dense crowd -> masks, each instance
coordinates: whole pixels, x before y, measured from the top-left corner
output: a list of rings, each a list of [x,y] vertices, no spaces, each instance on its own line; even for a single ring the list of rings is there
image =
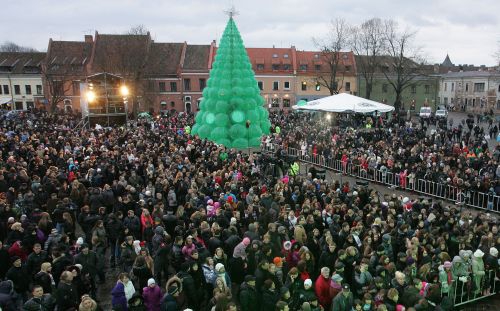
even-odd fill
[[[463,212],[448,203],[383,195],[370,188],[319,179],[293,171],[284,177],[264,178],[262,156],[229,149],[188,135],[193,116],[183,114],[143,120],[125,127],[72,131],[78,120],[74,116],[37,112],[1,116],[0,123],[0,242],[0,307],[4,310],[102,310],[104,302],[97,301],[97,291],[107,279],[117,278],[110,295],[113,310],[175,311],[180,310],[250,311],[299,310],[365,311],[374,310],[453,310],[454,301],[487,294],[495,288],[500,242],[496,216],[485,213]],[[498,148],[493,154],[478,140],[464,132],[456,139],[441,136],[440,132],[426,138],[419,127],[396,126],[369,134],[312,128],[307,117],[273,115],[273,136],[265,140],[298,147],[331,157],[347,156],[374,165],[404,168],[415,175],[430,169],[436,176],[446,174],[452,182],[480,180],[480,187],[492,188],[498,193]],[[448,152],[456,143],[460,151],[455,158]],[[488,175],[478,172],[483,166]],[[462,162],[464,148],[469,148]]]
[[[451,119],[434,127],[430,130],[431,122],[427,119],[414,120],[393,118],[389,120],[382,117],[354,118],[354,128],[333,126],[331,120],[319,119],[317,114],[302,113],[300,114],[276,114],[272,116],[274,126],[278,126],[278,135],[274,127],[275,137],[268,138],[268,143],[277,143],[300,150],[304,154],[320,155],[327,159],[332,159],[352,164],[364,168],[390,171],[396,174],[403,188],[416,189],[416,179],[423,179],[468,190],[500,195],[500,143],[493,148],[488,147],[488,140],[496,138],[500,125],[492,122],[482,123],[471,116],[461,122],[455,122]],[[364,130],[366,122],[374,125],[370,130]]]

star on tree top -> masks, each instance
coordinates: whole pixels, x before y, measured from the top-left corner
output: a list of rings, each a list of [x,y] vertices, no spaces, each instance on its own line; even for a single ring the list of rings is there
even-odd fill
[[[232,18],[237,15],[239,15],[239,14],[238,10],[237,12],[235,6],[233,5],[232,7],[227,10],[224,11],[224,13],[230,17],[231,18]]]

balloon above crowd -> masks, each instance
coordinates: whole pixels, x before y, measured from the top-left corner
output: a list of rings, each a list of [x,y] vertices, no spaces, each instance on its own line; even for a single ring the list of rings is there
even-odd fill
[[[200,110],[195,119],[195,124],[192,129],[192,134],[197,135],[201,138],[205,138],[227,147],[240,149],[260,146],[262,134],[269,134],[271,125],[268,112],[263,106],[264,100],[261,96],[249,58],[238,30],[232,16],[228,22],[221,39],[210,74],[207,86],[203,91],[203,99],[200,104]]]

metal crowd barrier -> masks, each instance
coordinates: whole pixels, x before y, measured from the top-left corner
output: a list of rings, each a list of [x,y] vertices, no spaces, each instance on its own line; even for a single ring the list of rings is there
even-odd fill
[[[500,281],[497,277],[497,271],[493,270],[485,271],[485,275],[476,279],[476,276],[473,274],[460,280],[460,278],[452,281],[449,287],[449,293],[440,292],[442,296],[447,295],[453,300],[454,306],[459,306],[495,295],[498,291],[498,284]]]
[[[374,182],[408,191],[412,191],[433,197],[453,202],[458,205],[487,210],[500,213],[500,196],[474,191],[463,189],[450,185],[423,179],[412,178],[408,176],[402,177],[397,173],[392,172],[388,169],[380,170],[368,167],[367,170],[360,165],[355,165],[351,162],[343,162],[339,160],[330,159],[318,154],[311,154],[295,148],[288,147],[284,149],[288,156],[296,157],[302,162],[318,166],[341,173],[357,178]],[[266,144],[261,147],[267,152],[275,152],[279,146],[274,144]]]

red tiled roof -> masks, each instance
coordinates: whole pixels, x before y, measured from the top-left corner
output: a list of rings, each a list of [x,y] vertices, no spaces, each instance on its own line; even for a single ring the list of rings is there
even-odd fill
[[[251,62],[253,70],[258,74],[267,73],[283,73],[292,74],[294,70],[292,62],[293,50],[292,48],[246,48],[247,52]],[[256,64],[264,65],[264,69],[259,71]],[[272,64],[280,66],[277,70],[273,70]],[[285,67],[282,65],[290,65],[288,70],[285,70]]]

